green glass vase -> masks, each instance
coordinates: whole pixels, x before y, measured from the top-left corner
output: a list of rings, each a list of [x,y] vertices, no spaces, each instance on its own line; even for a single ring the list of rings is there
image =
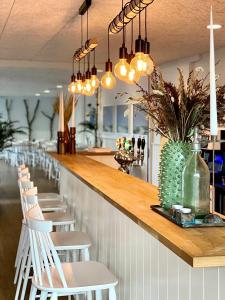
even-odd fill
[[[182,204],[182,174],[185,164],[191,153],[191,144],[189,143],[179,141],[175,142],[170,141],[165,144],[161,152],[160,160],[159,183],[159,199],[163,208],[167,210],[174,204]]]

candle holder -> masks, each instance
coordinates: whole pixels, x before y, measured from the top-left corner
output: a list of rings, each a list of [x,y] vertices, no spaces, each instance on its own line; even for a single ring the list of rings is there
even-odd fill
[[[69,142],[70,154],[75,154],[76,152],[76,128],[74,127],[70,127],[70,135],[69,133],[70,140]]]
[[[58,131],[57,136],[58,137],[57,142],[57,153],[60,154],[65,154],[65,133],[62,131]]]

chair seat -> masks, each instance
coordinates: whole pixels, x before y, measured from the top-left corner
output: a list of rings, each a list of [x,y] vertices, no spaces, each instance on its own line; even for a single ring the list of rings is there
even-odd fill
[[[68,213],[62,212],[54,212],[50,213],[45,213],[43,214],[46,221],[52,221],[54,226],[61,225],[70,225],[75,223],[75,218]]]
[[[67,207],[65,203],[59,200],[42,200],[44,201],[40,201],[39,204],[40,207],[43,212],[46,211],[46,212],[49,211],[66,210]]]
[[[45,290],[49,292],[58,292],[58,295],[62,296],[68,293],[77,293],[87,291],[91,291],[101,289],[106,289],[116,285],[118,282],[114,275],[108,270],[104,264],[93,261],[88,262],[83,262],[65,263],[61,263],[62,267],[68,287],[64,289],[58,275],[58,274],[55,268],[51,268],[51,275],[53,284],[53,288],[49,285],[47,276],[46,272],[42,272],[42,278],[43,282],[42,286],[35,282],[33,277],[33,283],[37,288],[41,290]]]
[[[59,194],[57,193],[38,193],[38,201],[47,200],[61,200],[61,198]]]
[[[83,232],[72,231],[70,232],[52,232],[51,235],[52,240],[56,250],[69,250],[84,249],[91,246],[91,242],[88,235],[87,234]]]

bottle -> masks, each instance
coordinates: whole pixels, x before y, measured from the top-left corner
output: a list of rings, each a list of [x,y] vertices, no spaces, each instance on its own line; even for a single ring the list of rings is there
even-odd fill
[[[194,213],[195,217],[199,218],[203,218],[210,213],[210,173],[208,167],[203,159],[200,154],[201,152],[201,145],[199,137],[198,128],[195,128],[194,133],[194,138],[192,146],[192,155],[188,160],[184,168],[182,176],[182,194],[183,206],[186,207],[191,208],[193,213]]]

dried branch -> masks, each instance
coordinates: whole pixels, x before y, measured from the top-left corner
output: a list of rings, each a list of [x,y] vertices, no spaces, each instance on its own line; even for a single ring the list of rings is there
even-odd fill
[[[32,126],[37,114],[40,103],[40,99],[37,100],[33,113],[32,117],[31,115],[30,117],[30,111],[28,103],[26,99],[24,99],[25,110],[26,112],[26,116],[28,128],[28,133],[29,141],[31,141],[32,137],[32,130],[33,132]]]
[[[11,122],[12,121],[11,118],[11,109],[12,111],[13,100],[11,99],[12,100],[5,99],[5,106],[6,108],[8,121]]]

